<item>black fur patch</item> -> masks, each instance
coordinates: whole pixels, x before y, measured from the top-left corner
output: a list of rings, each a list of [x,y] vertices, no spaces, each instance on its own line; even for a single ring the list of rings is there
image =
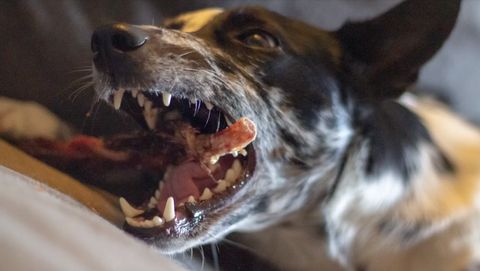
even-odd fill
[[[377,107],[372,110],[365,122],[362,133],[365,138],[370,140],[370,151],[366,167],[366,173],[370,175],[377,175],[386,170],[393,170],[400,174],[405,183],[410,179],[411,174],[417,170],[417,165],[413,162],[415,157],[411,157],[408,152],[417,150],[419,144],[422,142],[433,144],[432,140],[427,130],[416,115],[401,105],[394,101],[387,100],[383,102]]]
[[[292,57],[288,56],[279,60],[269,62],[265,71],[265,75],[263,78],[267,84],[277,87],[285,91],[286,98],[285,103],[287,108],[291,108],[295,113],[301,124],[306,130],[311,131],[315,130],[320,117],[319,112],[331,104],[331,92],[336,89],[332,74],[327,71],[327,69],[318,63],[312,63],[310,59],[304,59],[300,57]]]

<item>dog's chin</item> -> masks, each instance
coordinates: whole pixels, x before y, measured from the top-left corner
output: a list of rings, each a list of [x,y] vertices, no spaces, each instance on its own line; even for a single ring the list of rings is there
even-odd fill
[[[124,230],[136,237],[157,248],[160,253],[165,254],[173,254],[182,253],[192,248],[205,244],[217,242],[236,228],[235,224],[244,219],[248,215],[244,212],[235,212],[241,211],[243,206],[241,200],[235,200],[230,205],[225,204],[222,209],[216,211],[212,210],[203,209],[205,202],[198,204],[196,211],[202,213],[203,217],[201,218],[177,220],[173,223],[168,223],[163,227],[159,227],[148,229],[133,227],[125,223]],[[183,211],[180,209],[176,209],[177,213]]]
[[[248,194],[248,188],[253,181],[257,161],[253,141],[256,135],[255,125],[253,138],[240,148],[235,148],[226,153],[210,158],[207,163],[187,157],[183,159],[172,159],[172,165],[165,166],[163,178],[159,180],[158,184],[141,193],[147,195],[141,204],[134,207],[124,199],[120,200],[126,219],[124,226],[125,231],[157,247],[164,253],[170,254],[180,252],[197,245],[215,240],[222,236],[232,223],[241,219],[236,211]],[[226,145],[250,134],[244,131],[241,121],[245,122],[244,118],[234,119],[219,106],[206,103],[193,97],[177,97],[153,91],[144,91],[140,89],[121,89],[101,90],[107,94],[107,100],[116,108],[129,114],[151,134],[171,133],[184,137],[185,149],[191,148],[187,133],[193,131],[193,136],[209,138],[206,154],[216,142]],[[171,153],[171,157],[177,157],[178,153]],[[139,144],[143,144],[140,137]],[[247,119],[247,124],[251,122]]]

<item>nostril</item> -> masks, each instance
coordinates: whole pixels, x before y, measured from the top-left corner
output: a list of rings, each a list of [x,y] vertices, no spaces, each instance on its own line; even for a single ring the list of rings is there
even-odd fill
[[[141,28],[132,25],[122,24],[110,24],[99,27],[94,33],[92,37],[91,44],[91,49],[94,54],[101,50],[105,50],[108,51],[112,49],[115,49],[122,52],[126,52],[135,50],[144,45],[149,37]]]
[[[113,35],[112,40],[112,47],[121,51],[130,51],[134,50],[143,45],[146,41],[146,37],[140,37],[136,35],[134,35],[134,33],[125,32],[121,32]]]

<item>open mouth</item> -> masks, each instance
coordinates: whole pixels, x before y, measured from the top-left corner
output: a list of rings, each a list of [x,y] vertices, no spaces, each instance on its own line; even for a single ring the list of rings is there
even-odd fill
[[[184,97],[178,98],[166,93],[151,92],[139,90],[126,90],[121,88],[110,95],[110,100],[116,109],[120,109],[132,115],[140,125],[154,133],[174,133],[185,146],[185,157],[174,162],[166,167],[157,186],[149,188],[145,193],[149,195],[142,204],[132,207],[124,197],[119,200],[126,219],[124,229],[135,236],[152,243],[162,239],[193,235],[192,230],[206,218],[235,202],[242,195],[255,169],[255,152],[251,142],[256,138],[256,128],[254,123],[246,118],[236,120],[218,106],[192,98]]]

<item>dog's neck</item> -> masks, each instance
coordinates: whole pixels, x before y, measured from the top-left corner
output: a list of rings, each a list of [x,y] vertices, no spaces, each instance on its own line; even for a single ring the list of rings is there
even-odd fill
[[[425,101],[418,101],[415,97],[410,96],[394,102],[396,109],[402,111],[407,110],[423,127],[427,127],[432,137],[420,137],[417,143],[401,150],[394,149],[398,161],[407,161],[412,164],[392,163],[387,158],[381,159],[385,169],[372,174],[366,170],[372,161],[371,155],[376,146],[372,146],[372,142],[385,133],[395,139],[393,135],[408,132],[415,136],[413,125],[402,126],[395,122],[396,118],[385,120],[390,124],[396,123],[395,129],[379,128],[367,135],[360,129],[351,137],[342,154],[343,164],[333,168],[308,191],[323,191],[324,197],[307,199],[300,211],[286,217],[286,221],[264,231],[242,237],[247,244],[251,242],[260,255],[274,259],[289,259],[289,255],[297,253],[304,255],[319,255],[325,253],[324,240],[328,240],[329,246],[328,253],[345,266],[356,267],[358,253],[369,251],[378,251],[371,255],[377,255],[379,250],[386,255],[393,249],[399,249],[406,252],[420,248],[416,244],[427,242],[433,243],[439,238],[446,244],[458,237],[459,232],[453,226],[465,219],[472,219],[468,215],[474,207],[473,201],[480,169],[475,164],[480,154],[478,147],[480,138],[477,130],[454,116],[446,109],[437,104]],[[270,255],[271,244],[275,239],[290,245],[273,249]],[[280,264],[286,267],[292,266],[291,270],[303,270],[296,264],[286,260]],[[318,262],[318,268],[337,264],[324,259]],[[375,257],[371,262],[392,260],[387,257]],[[311,266],[315,265],[314,257],[307,261]],[[433,249],[432,259],[438,258]],[[461,138],[471,138],[465,143]],[[454,127],[454,131],[443,127]],[[403,254],[393,254],[401,258]],[[399,115],[405,121],[405,115]],[[401,140],[410,140],[403,136]],[[327,190],[331,193],[325,196]],[[391,145],[396,142],[387,142]]]

